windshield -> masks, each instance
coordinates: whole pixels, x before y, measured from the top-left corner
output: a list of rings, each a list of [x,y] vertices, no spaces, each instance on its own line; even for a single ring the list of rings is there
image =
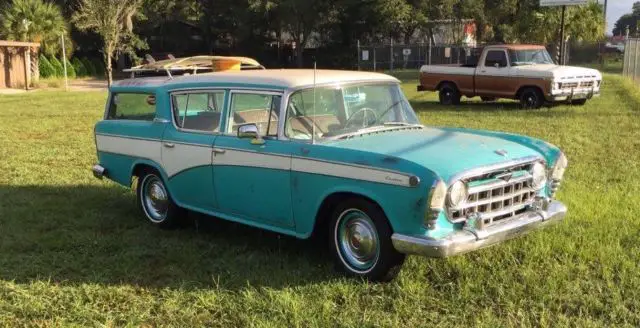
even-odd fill
[[[330,138],[336,138],[365,132],[376,129],[390,129],[419,124],[416,115],[397,84],[362,84],[339,87],[321,87],[297,91],[290,96],[287,108],[287,118],[285,128],[285,135],[291,139],[310,140],[315,133],[314,139],[319,140]]]
[[[546,49],[540,48],[542,49],[533,49],[513,50],[509,50],[510,58],[513,67],[514,66],[530,65],[539,64],[553,64],[553,61]]]

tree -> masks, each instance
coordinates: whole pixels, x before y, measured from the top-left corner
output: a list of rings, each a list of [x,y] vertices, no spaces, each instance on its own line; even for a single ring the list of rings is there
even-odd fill
[[[13,0],[0,9],[0,37],[12,40],[35,42],[40,43],[43,51],[49,55],[56,55],[61,51],[60,36],[64,34],[71,45],[67,27],[59,7],[52,3],[41,0]]]
[[[77,28],[81,30],[92,30],[99,34],[103,42],[102,50],[104,62],[107,74],[108,84],[110,86],[113,80],[112,67],[112,59],[117,59],[122,54],[127,54],[136,59],[135,49],[146,49],[146,43],[137,36],[133,31],[133,22],[134,18],[144,18],[138,13],[143,0],[129,0],[125,1],[117,0],[79,0],[79,5],[77,10],[73,16],[73,21]]]
[[[616,22],[614,26],[613,33],[615,35],[625,35],[628,27],[630,35],[637,35],[640,19],[640,1],[638,1],[633,4],[632,8],[632,12],[624,15],[619,18]]]

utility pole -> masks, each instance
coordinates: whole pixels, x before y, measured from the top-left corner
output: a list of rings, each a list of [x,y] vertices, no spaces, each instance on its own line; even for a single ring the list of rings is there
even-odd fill
[[[607,24],[607,10],[608,0],[604,0],[604,33],[606,37],[608,25]]]
[[[560,33],[560,39],[561,37],[560,44],[560,56],[559,65],[564,65],[565,63],[565,21],[566,5],[563,5],[562,8],[561,26]]]

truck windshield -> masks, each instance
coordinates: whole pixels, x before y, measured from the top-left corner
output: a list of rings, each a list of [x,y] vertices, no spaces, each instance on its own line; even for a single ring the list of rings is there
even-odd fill
[[[509,50],[510,60],[513,66],[531,65],[540,64],[553,64],[553,61],[550,56],[546,49],[525,49],[521,50]]]
[[[285,135],[292,139],[306,140],[311,139],[314,134],[314,139],[320,140],[361,133],[374,129],[390,129],[408,126],[418,125],[419,122],[412,108],[397,84],[359,84],[340,87],[319,87],[315,89],[307,89],[295,92],[290,96],[287,108],[287,117],[285,127]]]

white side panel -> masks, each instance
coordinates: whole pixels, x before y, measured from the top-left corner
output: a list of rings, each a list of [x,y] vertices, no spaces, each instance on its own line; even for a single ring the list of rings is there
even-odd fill
[[[214,165],[245,166],[266,168],[270,169],[287,170],[291,170],[291,158],[286,156],[264,154],[257,152],[249,152],[230,149],[225,149],[224,154],[216,154],[213,161]]]
[[[410,187],[409,176],[393,172],[368,168],[362,166],[348,165],[336,163],[298,158],[294,157],[292,161],[292,170],[294,171],[331,176],[382,183]]]
[[[196,145],[168,142],[174,144],[173,148],[164,147],[162,150],[162,164],[165,171],[169,177],[170,177],[180,172],[191,168],[200,166],[211,165],[212,159],[212,147],[204,145],[200,146]]]
[[[123,137],[119,137],[106,135],[96,134],[96,144],[98,151],[108,152],[111,153],[131,156],[140,158],[144,158],[152,160],[158,163],[161,163],[161,141]]]

